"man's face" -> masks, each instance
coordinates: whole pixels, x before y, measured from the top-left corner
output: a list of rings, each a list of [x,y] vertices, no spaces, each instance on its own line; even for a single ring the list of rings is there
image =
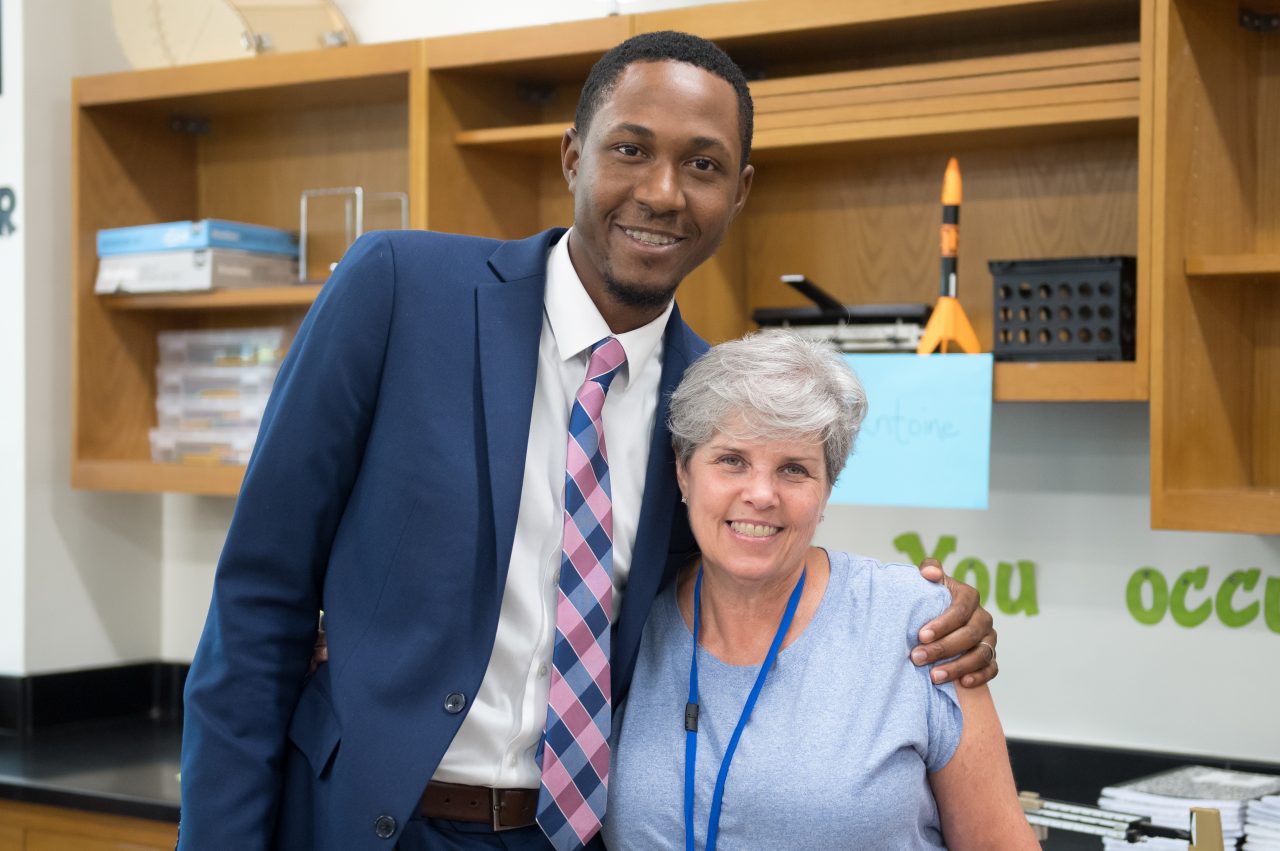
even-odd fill
[[[570,129],[562,142],[562,167],[575,203],[574,229],[568,246],[574,267],[598,309],[615,332],[622,333],[651,321],[664,310],[682,279],[714,253],[747,197],[753,176],[753,167],[742,168],[737,96],[729,82],[700,68],[676,61],[634,62],[619,75],[614,88],[597,111],[584,136]]]

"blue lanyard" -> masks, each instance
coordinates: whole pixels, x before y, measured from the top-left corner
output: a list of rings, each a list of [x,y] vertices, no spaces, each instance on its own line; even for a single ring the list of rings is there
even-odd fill
[[[779,627],[744,706],[721,763],[712,797],[705,850],[714,851],[724,790],[730,765],[740,738],[752,712],[768,673],[774,664],[784,638],[792,621],[801,597],[807,570],[807,565],[790,597]],[[690,676],[689,696],[685,712],[686,739],[684,804],[686,847],[687,851],[694,851],[693,811],[697,740],[698,693],[697,653],[700,617],[700,595],[702,580],[702,567],[700,563],[695,585],[693,607],[693,649]]]

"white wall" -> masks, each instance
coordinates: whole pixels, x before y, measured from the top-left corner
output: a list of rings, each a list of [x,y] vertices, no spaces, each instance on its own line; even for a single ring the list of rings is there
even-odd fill
[[[0,236],[0,363],[11,367],[0,370],[0,400],[21,400],[24,390],[23,351],[25,332],[23,322],[23,268],[25,220],[25,191],[23,178],[22,97],[22,8],[17,2],[0,2],[0,59],[3,90],[0,94],[0,184],[16,191],[18,206],[13,215],[19,230],[8,236]],[[24,424],[21,405],[0,404],[0,676],[23,672],[23,607],[25,578],[24,559]]]
[[[552,23],[561,21],[596,18],[612,14],[632,14],[679,7],[700,5],[728,0],[557,0],[553,2],[521,2],[517,0],[475,0],[469,3],[425,3],[420,0],[338,0],[337,4],[342,10],[360,43],[372,43]]]
[[[24,255],[20,276],[13,319],[26,327],[18,357],[2,362],[21,364],[25,383],[20,392],[6,395],[5,416],[16,416],[24,428],[21,448],[23,529],[21,613],[16,622],[24,632],[19,665],[9,664],[9,671],[29,674],[153,659],[160,655],[160,501],[158,497],[72,491],[70,487],[71,353],[71,275],[68,233],[71,223],[70,85],[72,76],[124,69],[125,62],[114,40],[102,36],[111,29],[110,4],[60,0],[5,0],[3,8],[21,10],[21,26],[13,29],[28,47],[23,58],[21,120],[13,124],[24,142],[22,212]]]
[[[997,617],[1002,674],[992,688],[1008,735],[1035,739],[1141,748],[1280,762],[1280,736],[1275,723],[1280,684],[1266,672],[1280,653],[1280,628],[1269,630],[1262,614],[1244,628],[1226,628],[1215,615],[1194,628],[1179,626],[1169,614],[1154,627],[1137,623],[1126,606],[1126,587],[1134,571],[1147,566],[1162,572],[1171,588],[1181,573],[1205,564],[1210,568],[1207,588],[1187,594],[1189,608],[1211,598],[1232,570],[1258,567],[1263,577],[1252,593],[1240,592],[1234,601],[1237,609],[1262,598],[1267,576],[1280,583],[1280,537],[1155,531],[1149,529],[1147,406],[1136,404],[998,404],[993,419],[990,510],[982,512],[829,506],[819,538],[826,545],[902,561],[892,541],[903,532],[916,532],[929,552],[942,534],[956,536],[957,550],[943,564],[950,573],[964,557],[980,558],[991,572],[993,589],[986,605]],[[998,561],[1036,563],[1038,615],[1007,615],[996,610],[994,584]]]

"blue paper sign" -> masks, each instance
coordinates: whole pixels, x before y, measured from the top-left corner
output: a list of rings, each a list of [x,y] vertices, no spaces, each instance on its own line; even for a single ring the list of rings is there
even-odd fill
[[[864,384],[870,407],[858,437],[855,450],[832,491],[831,503],[979,509],[987,509],[988,499],[993,360],[992,354],[966,355],[865,354],[845,356]]]

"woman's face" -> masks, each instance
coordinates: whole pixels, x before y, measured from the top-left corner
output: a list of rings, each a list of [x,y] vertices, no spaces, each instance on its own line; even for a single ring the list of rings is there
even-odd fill
[[[788,579],[798,572],[831,492],[826,476],[823,447],[817,438],[793,440],[742,440],[720,431],[694,452],[685,465],[677,465],[678,482],[687,501],[691,526],[708,568],[726,572],[740,581],[763,583]]]

